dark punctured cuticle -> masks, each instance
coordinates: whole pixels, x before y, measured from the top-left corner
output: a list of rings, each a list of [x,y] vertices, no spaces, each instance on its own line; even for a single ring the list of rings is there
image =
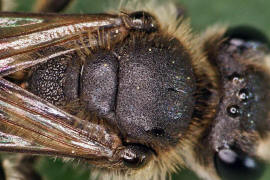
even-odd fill
[[[158,36],[150,37],[146,35],[137,34],[132,38],[127,41],[125,45],[115,49],[120,54],[119,65],[119,81],[116,113],[117,125],[126,137],[134,142],[137,141],[154,146],[161,146],[166,149],[170,145],[175,145],[179,139],[179,135],[187,129],[190,122],[194,106],[195,79],[192,68],[190,56],[176,39],[168,40],[167,38]]]
[[[98,49],[90,56],[86,57],[83,66],[79,63],[77,54],[69,54],[72,56],[66,56],[60,57],[36,67],[29,81],[30,85],[29,90],[35,94],[56,105],[60,102],[66,104],[74,100],[79,100],[83,107],[79,111],[84,111],[87,113],[94,114],[106,120],[108,124],[118,130],[126,142],[138,142],[142,144],[146,144],[152,147],[167,148],[174,145],[179,142],[180,135],[188,129],[192,116],[194,110],[196,85],[191,56],[182,44],[176,39],[156,33],[145,33],[135,28],[121,44],[117,44],[112,50],[102,49]],[[151,23],[155,21],[152,16],[144,12],[135,12],[130,15],[132,18],[125,16],[128,20],[133,19],[133,24],[137,21],[143,23],[137,27],[142,28],[152,27]],[[57,85],[57,89],[53,86],[48,86],[52,83]],[[36,91],[40,89],[46,89],[43,91]],[[147,24],[151,26],[143,26]]]

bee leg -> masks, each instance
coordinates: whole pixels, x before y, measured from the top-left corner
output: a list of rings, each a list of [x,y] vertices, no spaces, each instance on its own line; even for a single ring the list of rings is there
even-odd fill
[[[35,12],[58,12],[62,11],[70,5],[72,1],[75,1],[73,0],[56,0],[58,1],[54,0],[37,0],[33,10]]]
[[[33,166],[36,159],[36,157],[19,154],[15,155],[6,155],[2,162],[3,169],[6,179],[4,180],[40,180],[42,179],[40,175],[34,170],[34,166]]]

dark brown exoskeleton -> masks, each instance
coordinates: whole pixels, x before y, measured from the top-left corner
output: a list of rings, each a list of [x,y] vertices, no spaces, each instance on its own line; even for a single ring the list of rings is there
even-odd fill
[[[268,114],[269,102],[269,43],[266,37],[253,28],[245,27],[230,29],[219,27],[206,32],[201,39],[192,38],[186,23],[179,23],[179,10],[169,4],[165,7],[159,8],[155,5],[153,12],[147,11],[143,8],[138,11],[125,11],[113,14],[79,15],[7,13],[0,13],[0,152],[64,157],[83,161],[94,167],[93,175],[101,179],[136,179],[165,180],[168,173],[175,171],[180,164],[193,170],[201,177],[208,180],[256,179],[260,177],[264,168],[264,161],[270,159],[270,153],[266,150],[269,146],[269,119]],[[6,180],[19,179],[41,179],[32,169],[33,159],[26,160],[24,156],[15,156],[16,161],[12,163],[14,155],[3,160],[3,176]],[[60,11],[70,2],[65,0],[55,4],[51,1],[40,1],[37,11]]]
[[[107,14],[93,15],[70,15],[2,13],[0,19],[4,22],[1,27],[1,90],[1,151],[71,157],[84,160],[99,167],[103,167],[110,170],[116,170],[121,174],[130,174],[129,169],[136,169],[146,164],[158,154],[176,145],[181,137],[188,127],[194,104],[193,94],[195,89],[194,75],[189,55],[181,43],[175,38],[161,35],[158,23],[154,17],[142,11],[127,14],[111,15]],[[14,24],[8,24],[12,19]]]

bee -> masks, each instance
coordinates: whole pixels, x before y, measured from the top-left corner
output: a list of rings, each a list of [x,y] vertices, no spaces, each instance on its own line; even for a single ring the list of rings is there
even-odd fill
[[[188,22],[181,20],[182,11],[171,3],[160,5],[154,1],[147,3],[124,2],[120,11],[97,14],[16,13],[6,12],[0,14],[0,152],[12,154],[4,158],[2,164],[3,168],[2,179],[41,179],[33,167],[34,158],[26,160],[29,155],[43,155],[80,161],[91,167],[93,179],[129,179],[164,180],[181,166],[191,169],[202,179],[209,180],[259,179],[264,171],[266,162],[270,160],[269,142],[270,121],[268,110],[270,106],[269,40],[263,33],[253,27],[241,26],[230,28],[219,26],[211,27],[200,36],[192,35]],[[53,1],[40,1],[36,8],[37,12],[59,12],[71,2],[64,0],[55,5]]]

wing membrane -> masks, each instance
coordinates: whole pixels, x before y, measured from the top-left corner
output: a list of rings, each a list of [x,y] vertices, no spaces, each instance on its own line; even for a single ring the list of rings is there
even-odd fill
[[[60,153],[52,149],[43,147],[39,145],[32,143],[20,137],[5,133],[1,132],[0,133],[0,137],[1,151],[12,152],[19,152],[33,154],[54,154],[56,155]]]
[[[116,43],[122,39],[127,35],[128,30],[121,16],[105,14],[93,15],[64,15],[48,14],[44,15],[40,14],[5,13],[4,13],[0,13],[0,76],[2,77],[23,69],[29,67],[72,51],[88,48],[89,47],[94,48],[100,45],[100,42],[107,42],[109,48],[111,43]],[[41,50],[42,54],[38,54]]]
[[[10,150],[18,151],[18,141],[24,144],[28,143],[29,151],[39,150],[40,154],[47,152],[46,154],[54,154],[74,157],[89,158],[105,157],[110,158],[112,157],[115,149],[113,148],[121,146],[120,141],[116,136],[99,125],[79,119],[59,109],[36,96],[13,84],[4,79],[0,79],[0,132],[10,139],[12,141],[8,143],[1,141],[0,144],[0,151],[4,151],[8,148]],[[93,135],[97,133],[102,137],[108,136],[107,141],[101,141],[101,139]],[[25,145],[21,147],[25,149]]]
[[[112,127],[108,127],[103,124],[98,124],[77,118],[51,104],[3,78],[11,74],[46,61],[68,56],[72,53],[87,51],[106,45],[107,48],[120,41],[127,36],[128,30],[121,16],[104,14],[96,15],[81,15],[31,14],[9,13],[0,13],[0,151],[11,152],[17,152],[52,155],[79,158],[88,160],[95,164],[103,165],[109,163],[110,165],[119,163],[120,159],[119,153],[123,147],[117,132]],[[79,61],[82,56],[78,55]]]

